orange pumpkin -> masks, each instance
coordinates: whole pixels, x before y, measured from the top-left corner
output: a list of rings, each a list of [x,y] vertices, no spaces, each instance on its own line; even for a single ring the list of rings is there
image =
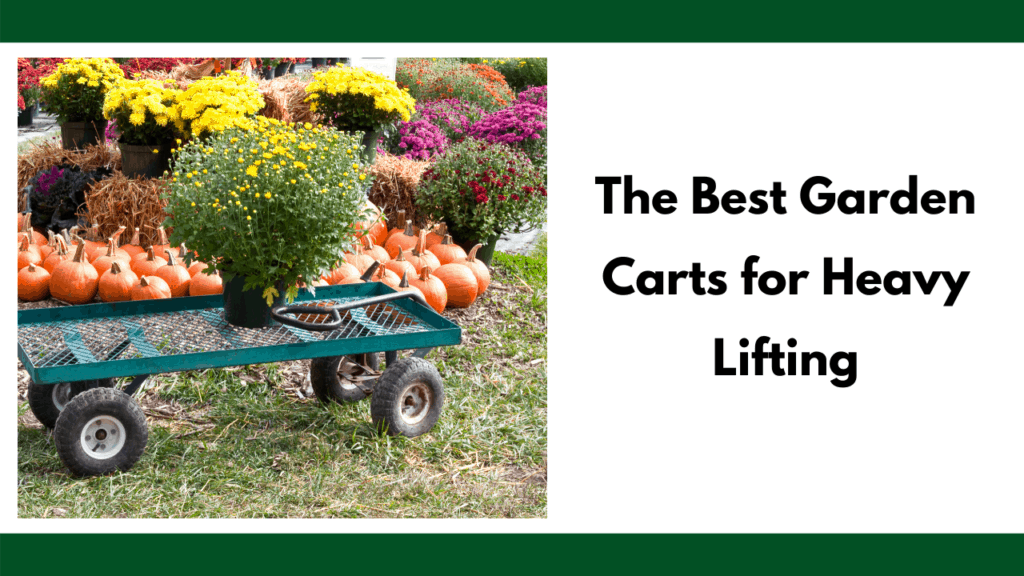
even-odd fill
[[[348,277],[341,281],[336,283],[335,285],[344,285],[351,284],[364,283],[360,276],[356,276]]]
[[[396,257],[399,249],[403,249],[407,251],[413,249],[417,243],[416,233],[413,228],[412,222],[408,222],[404,231],[399,234],[394,234],[389,237],[385,244],[385,248],[391,258]]]
[[[81,239],[78,244],[73,258],[59,263],[54,269],[51,275],[50,290],[53,297],[73,305],[89,303],[95,298],[98,288],[98,274],[95,268],[86,260],[85,254],[86,244]]]
[[[90,261],[92,260],[91,255],[95,250],[104,250],[106,246],[106,242],[100,234],[98,224],[93,224],[90,228],[87,238],[84,239],[85,245],[85,257]]]
[[[470,250],[468,256],[455,262],[467,265],[476,278],[478,285],[478,296],[484,293],[489,286],[491,278],[488,267],[480,260],[476,259],[477,251],[484,245],[478,244]]]
[[[426,301],[433,309],[439,313],[443,312],[447,303],[447,292],[445,286],[441,280],[431,274],[432,269],[427,265],[420,272],[419,277],[408,280],[410,285],[420,290]]]
[[[97,248],[89,248],[87,244],[87,256],[90,262],[94,262],[98,258],[107,255],[109,245],[111,240],[113,240],[115,250],[117,255],[123,255],[124,259],[130,261],[131,255],[118,247],[119,237],[126,228],[122,226],[105,242]]]
[[[100,275],[98,286],[98,294],[101,301],[108,302],[130,301],[132,297],[132,289],[139,280],[135,273],[131,271],[127,262],[115,259],[111,261],[108,269]]]
[[[146,251],[141,245],[139,228],[135,226],[132,237],[129,243],[121,247],[126,252],[132,257],[133,257]]]
[[[193,276],[189,284],[188,293],[191,296],[199,296],[223,294],[223,282],[218,270],[211,274],[200,272]]]
[[[442,265],[436,255],[424,248],[426,235],[425,231],[421,231],[419,240],[408,259],[419,272],[424,267],[429,267],[435,270]]]
[[[68,253],[68,246],[63,237],[58,235],[55,238],[56,242],[56,246],[54,250],[46,259],[43,263],[43,267],[52,275],[54,270],[59,263],[69,260],[71,257]]]
[[[46,245],[39,246],[40,254],[43,261],[52,253],[56,246],[56,242],[55,237],[56,237],[52,231],[48,231],[49,239]]]
[[[460,259],[464,259],[467,255],[464,249],[460,246],[453,243],[450,235],[445,235],[442,242],[427,249],[435,255],[442,266]]]
[[[355,266],[346,262],[342,262],[322,277],[327,282],[332,285],[340,284],[345,280],[353,277],[358,278],[361,273]]]
[[[465,308],[471,306],[477,297],[478,287],[476,278],[466,265],[455,263],[443,265],[434,272],[435,276],[441,280],[445,287],[447,294],[447,306],[459,308]]]
[[[173,249],[170,245],[167,236],[163,226],[159,226],[157,231],[158,237],[158,243],[153,246],[154,250],[156,254],[163,254],[165,251]]]
[[[379,262],[383,265],[390,261],[391,258],[387,251],[381,246],[374,244],[372,239],[368,234],[362,238],[365,245],[364,254],[368,255],[375,260]]]
[[[402,275],[407,270],[411,270],[414,274],[417,272],[415,266],[405,258],[404,251],[400,249],[398,256],[394,259],[388,261],[385,265],[386,268],[391,271],[397,276]]]
[[[169,248],[165,253],[167,256],[167,261],[166,265],[157,267],[155,275],[163,279],[170,288],[172,297],[181,297],[187,295],[191,278],[186,267],[180,264]]]
[[[107,249],[104,254],[95,258],[92,262],[93,267],[96,269],[101,278],[104,273],[108,271],[114,261],[119,261],[123,262],[123,267],[130,268],[130,257],[127,252],[117,248],[116,239],[112,237],[108,240]]]
[[[428,250],[433,246],[442,242],[446,234],[447,236],[447,227],[445,223],[439,223],[434,229],[426,235],[426,243],[425,245]]]
[[[344,255],[345,261],[357,268],[360,274],[364,273],[375,261],[373,257],[363,253],[362,247],[356,246],[353,247],[353,252],[346,252]]]
[[[380,282],[390,287],[395,288],[398,286],[401,280],[396,274],[385,267],[380,265],[372,276],[371,280],[375,282]]]
[[[47,238],[43,235],[35,231],[31,224],[31,213],[26,213],[22,218],[21,223],[22,225],[19,233],[29,233],[31,236],[30,244],[37,246],[45,244],[47,242]]]
[[[396,219],[395,226],[389,229],[385,241],[382,245],[386,246],[386,241],[396,234],[401,234],[405,232],[407,227],[407,221],[405,217],[405,210],[398,210],[396,214]],[[415,225],[413,228],[414,234],[418,234],[419,230]]]
[[[403,274],[398,286],[395,287],[396,291],[402,292],[407,291],[413,291],[423,296],[422,292],[417,288],[409,284],[409,270],[407,269]]]
[[[137,284],[132,288],[131,297],[132,301],[171,298],[171,292],[166,282],[161,278],[154,276],[142,276]]]
[[[168,261],[163,258],[155,255],[154,247],[150,246],[146,252],[133,257],[129,264],[131,268],[140,278],[143,276],[155,276],[158,268],[166,265]]]
[[[25,301],[37,301],[45,299],[49,296],[49,288],[51,275],[43,267],[30,264],[18,271],[18,298]]]
[[[38,265],[42,263],[42,258],[37,247],[31,244],[31,235],[27,233],[23,233],[20,240],[17,261],[18,271],[30,264],[34,264]]]

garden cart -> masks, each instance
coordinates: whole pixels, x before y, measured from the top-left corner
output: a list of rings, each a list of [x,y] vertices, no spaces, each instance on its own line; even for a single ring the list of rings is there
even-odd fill
[[[22,310],[18,315],[18,356],[31,378],[27,392],[31,410],[45,426],[52,428],[59,456],[75,476],[97,475],[131,468],[144,451],[148,436],[145,414],[132,396],[151,374],[305,359],[312,359],[310,377],[315,394],[323,402],[350,402],[370,397],[373,425],[384,433],[414,437],[429,431],[439,418],[444,400],[443,384],[436,368],[422,357],[435,347],[461,343],[461,328],[429,308],[417,292],[397,292],[378,282],[316,288],[315,294],[303,289],[292,305],[273,307],[270,327],[245,329],[225,322],[221,295]],[[363,388],[338,376],[343,356],[375,368],[383,351],[387,367],[371,388]],[[114,388],[114,378],[133,377],[122,389]],[[398,351],[412,349],[411,357],[398,359]]]

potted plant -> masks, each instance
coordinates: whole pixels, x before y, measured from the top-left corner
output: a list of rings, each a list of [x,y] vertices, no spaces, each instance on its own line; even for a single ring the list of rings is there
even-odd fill
[[[277,302],[296,298],[300,278],[317,278],[336,264],[355,239],[356,229],[350,225],[367,217],[365,201],[358,184],[364,176],[354,168],[359,151],[359,139],[324,126],[291,125],[260,116],[255,120],[255,130],[233,127],[211,134],[203,143],[194,140],[175,151],[175,169],[167,196],[168,227],[173,226],[171,245],[185,243],[200,261],[211,263],[205,272],[222,271],[226,321],[237,325],[255,327],[269,323],[269,308]]]
[[[276,77],[275,69],[282,60],[279,58],[261,58],[261,76],[267,80],[272,80]]]
[[[117,81],[124,79],[124,74],[118,64],[109,58],[71,58],[61,63],[48,75],[41,80],[41,90],[49,111],[56,114],[61,127],[64,149],[77,149],[89,144],[104,142],[104,131],[106,124],[102,110],[105,95]]]
[[[141,79],[137,80],[121,80],[107,92],[104,103],[103,112],[105,119],[115,121],[119,131],[118,142],[122,156],[122,170],[126,176],[160,177],[168,170],[174,136],[174,125],[178,118],[178,110],[175,99],[179,91],[157,80]]]
[[[41,75],[28,59],[18,57],[18,127],[31,125],[36,112],[39,94],[39,79]]]
[[[452,145],[444,155],[439,157],[434,165],[424,172],[415,200],[418,214],[430,220],[445,222],[454,240],[467,250],[478,243],[485,245],[476,257],[489,264],[496,242],[503,232],[522,232],[542,224],[546,218],[546,189],[542,171],[522,152],[500,143],[490,143],[468,139]]]
[[[376,144],[380,137],[383,126],[400,120],[407,122],[415,111],[415,101],[405,90],[399,89],[394,81],[381,74],[361,68],[335,66],[314,72],[312,80],[305,89],[308,95],[305,101],[310,103],[310,111],[321,113],[333,126],[342,131],[363,133],[364,157],[367,164],[373,164],[376,154]]]
[[[201,78],[186,89],[177,93],[175,97],[178,113],[175,123],[178,132],[188,137],[202,138],[234,126],[253,127],[253,117],[264,107],[265,102],[260,92],[256,81],[236,71],[230,71],[224,75]]]

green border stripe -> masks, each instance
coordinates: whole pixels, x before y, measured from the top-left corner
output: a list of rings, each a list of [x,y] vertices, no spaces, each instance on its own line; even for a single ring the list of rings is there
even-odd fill
[[[115,534],[115,526],[105,526],[100,534],[0,535],[0,574],[80,574],[100,570],[104,563],[95,557],[97,550],[106,550],[109,570],[150,575],[160,574],[384,574],[483,574],[487,576],[549,574],[766,574],[862,575],[890,574],[1021,574],[1024,539],[1021,535],[668,535],[442,534],[420,535],[398,534],[361,535]],[[359,521],[340,521],[348,528],[357,526]]]
[[[812,0],[633,3],[471,2],[465,0],[431,3],[402,0],[385,3],[310,1],[292,4],[254,0],[245,3],[180,0],[170,4],[155,2],[89,2],[53,0],[44,4],[11,0],[0,4],[0,42],[518,42],[1024,42],[1024,3],[989,0],[952,2],[947,0],[864,0],[853,2]]]

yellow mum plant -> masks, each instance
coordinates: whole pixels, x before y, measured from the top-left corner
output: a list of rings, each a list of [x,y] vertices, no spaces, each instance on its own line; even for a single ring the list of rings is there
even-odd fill
[[[74,122],[89,122],[103,120],[103,104],[106,93],[119,81],[124,79],[124,74],[118,64],[109,58],[74,58],[66,60],[55,68],[52,73],[41,79],[40,84],[47,109],[57,114],[59,123]]]
[[[385,76],[362,68],[339,65],[332,68],[315,72],[312,81],[306,86],[307,98],[311,110],[323,114],[328,122],[340,130],[372,132],[387,124],[401,120],[407,122],[415,111],[415,101],[405,90],[399,89],[396,83]]]
[[[121,142],[126,144],[143,145],[163,143],[173,138],[175,124],[178,120],[178,109],[175,100],[179,92],[176,88],[166,87],[162,81],[144,79],[140,80],[120,80],[106,95],[102,113],[107,120],[116,120]]]
[[[202,78],[177,95],[178,117],[174,122],[182,134],[196,136],[222,131],[231,127],[250,129],[256,127],[253,118],[266,104],[260,92],[256,81],[237,72],[230,72],[226,75]]]

